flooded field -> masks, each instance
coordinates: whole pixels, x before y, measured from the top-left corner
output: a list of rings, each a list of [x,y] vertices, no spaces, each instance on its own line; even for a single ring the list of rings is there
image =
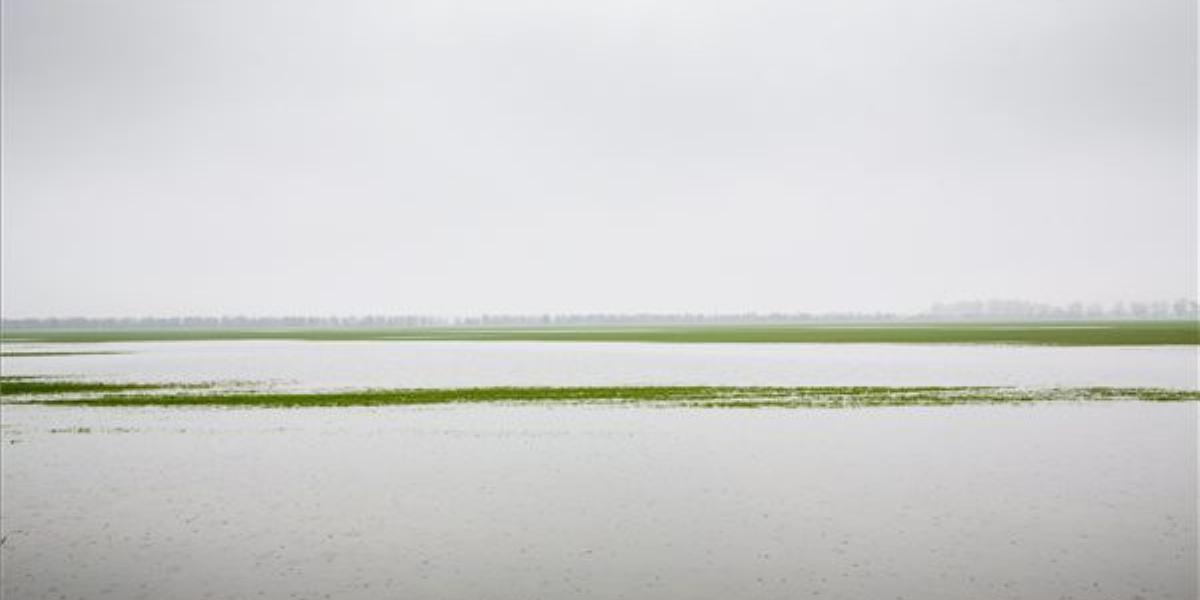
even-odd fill
[[[1114,401],[840,408],[693,408],[629,405],[521,405],[514,403],[314,408],[1,405],[0,594],[5,598],[674,598],[1191,599],[1197,594],[1197,402]],[[996,385],[1028,388],[1122,386],[1196,390],[1196,347],[1083,347],[432,342],[308,342],[276,340],[55,345],[5,344],[4,375],[48,375],[102,382],[257,382],[287,392],[374,387],[721,385],[727,386],[912,385]]]
[[[713,598],[1194,598],[1196,594],[1196,403],[1087,403],[1083,404],[937,408],[698,410],[592,407],[461,406],[322,409],[143,409],[4,406],[2,591],[5,598]]]
[[[116,380],[191,382],[251,381],[273,384],[290,390],[354,387],[411,387],[645,385],[811,386],[816,385],[941,385],[1071,387],[1088,386],[1198,388],[1200,346],[1049,347],[1043,346],[862,344],[699,344],[484,342],[203,341],[84,344],[4,344],[7,353],[83,352],[87,354],[44,356],[9,355],[0,359],[6,375],[58,375]]]

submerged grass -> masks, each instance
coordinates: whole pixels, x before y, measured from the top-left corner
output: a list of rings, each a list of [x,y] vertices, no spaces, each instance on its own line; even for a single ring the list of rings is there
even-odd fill
[[[0,357],[49,357],[72,356],[95,355],[109,355],[128,354],[128,352],[108,351],[45,351],[39,350],[37,351],[0,351]]]
[[[502,327],[479,328],[465,327],[364,329],[339,328],[317,329],[264,329],[42,330],[12,330],[10,340],[44,343],[88,343],[156,341],[245,340],[366,341],[522,341],[633,342],[673,343],[894,343],[917,344],[1006,344],[1080,346],[1163,345],[1200,345],[1200,320],[1183,321],[1136,321],[951,323],[907,322],[842,324],[820,323],[744,325]]]
[[[66,380],[29,376],[1,376],[0,381],[0,396],[27,396],[113,393],[135,391],[145,391],[186,390],[210,387],[206,384],[141,383],[125,382],[107,382]]]
[[[60,397],[26,402],[49,405],[105,407],[254,407],[277,408],[302,407],[358,407],[408,405],[437,405],[463,403],[538,404],[623,404],[707,408],[925,406],[1062,401],[1093,401],[1134,400],[1159,402],[1200,401],[1200,391],[1148,388],[1029,389],[982,387],[739,387],[623,386],[619,387],[490,387],[435,389],[386,389],[299,393],[250,392],[243,391],[199,392],[177,389],[140,393],[124,393],[149,388],[129,386],[122,390],[99,390],[107,393],[90,397]],[[77,391],[98,391],[85,382],[54,382],[59,385],[74,383]],[[15,394],[5,385],[4,394]]]

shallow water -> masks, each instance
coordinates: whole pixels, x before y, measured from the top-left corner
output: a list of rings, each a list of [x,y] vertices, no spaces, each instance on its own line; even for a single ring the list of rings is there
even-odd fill
[[[853,344],[680,344],[537,342],[395,342],[214,341],[65,345],[5,344],[6,350],[116,350],[130,354],[35,357],[5,357],[0,360],[5,374],[57,374],[130,381],[263,381],[295,389],[354,387],[451,387],[505,385],[986,385],[1040,387],[1105,386],[1200,388],[1200,347],[1041,347],[1033,346]]]
[[[31,598],[482,598],[946,598],[1196,598],[1197,404],[1075,403],[1038,405],[828,410],[691,410],[634,408],[481,406],[326,409],[99,409],[29,406],[3,406],[1,595],[7,600]]]

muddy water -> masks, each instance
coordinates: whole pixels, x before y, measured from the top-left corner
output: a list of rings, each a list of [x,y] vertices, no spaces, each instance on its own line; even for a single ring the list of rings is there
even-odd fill
[[[690,410],[633,408],[476,406],[417,408],[257,410],[115,409],[14,406],[3,407],[1,595],[7,600],[50,598],[689,598],[946,598],[1104,598],[1196,598],[1196,404],[1102,403],[1090,404],[829,410]]]

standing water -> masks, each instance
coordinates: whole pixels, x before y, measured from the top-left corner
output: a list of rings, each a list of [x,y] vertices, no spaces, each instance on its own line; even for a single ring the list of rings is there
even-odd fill
[[[1199,346],[1114,347],[1061,347],[968,345],[834,344],[685,344],[538,342],[384,342],[216,341],[65,345],[6,344],[7,351],[107,351],[119,354],[2,358],[7,374],[58,375],[128,381],[256,381],[298,389],[350,387],[408,387],[646,385],[817,386],[834,385],[956,385],[1046,387],[1076,387],[1087,386],[1197,388]]]
[[[297,409],[111,408],[0,405],[0,595],[7,600],[63,598],[674,598],[862,598],[1195,599],[1197,591],[1197,403],[1112,402],[838,409],[691,409],[639,407],[466,405]],[[115,354],[3,358],[5,375],[55,375],[119,381],[252,381],[289,389],[519,385],[881,385],[1144,386],[1196,389],[1196,347],[1069,348],[981,346],[663,344],[462,342],[266,342],[143,343],[70,346],[7,345],[5,350],[106,350]]]
[[[685,409],[485,406],[312,409],[104,409],[10,406],[4,412],[2,593],[4,598],[514,598],[895,598],[960,600],[964,598],[1132,598],[1193,600],[1196,596],[1196,405],[1192,403],[1087,403],[1075,404],[844,409]]]

